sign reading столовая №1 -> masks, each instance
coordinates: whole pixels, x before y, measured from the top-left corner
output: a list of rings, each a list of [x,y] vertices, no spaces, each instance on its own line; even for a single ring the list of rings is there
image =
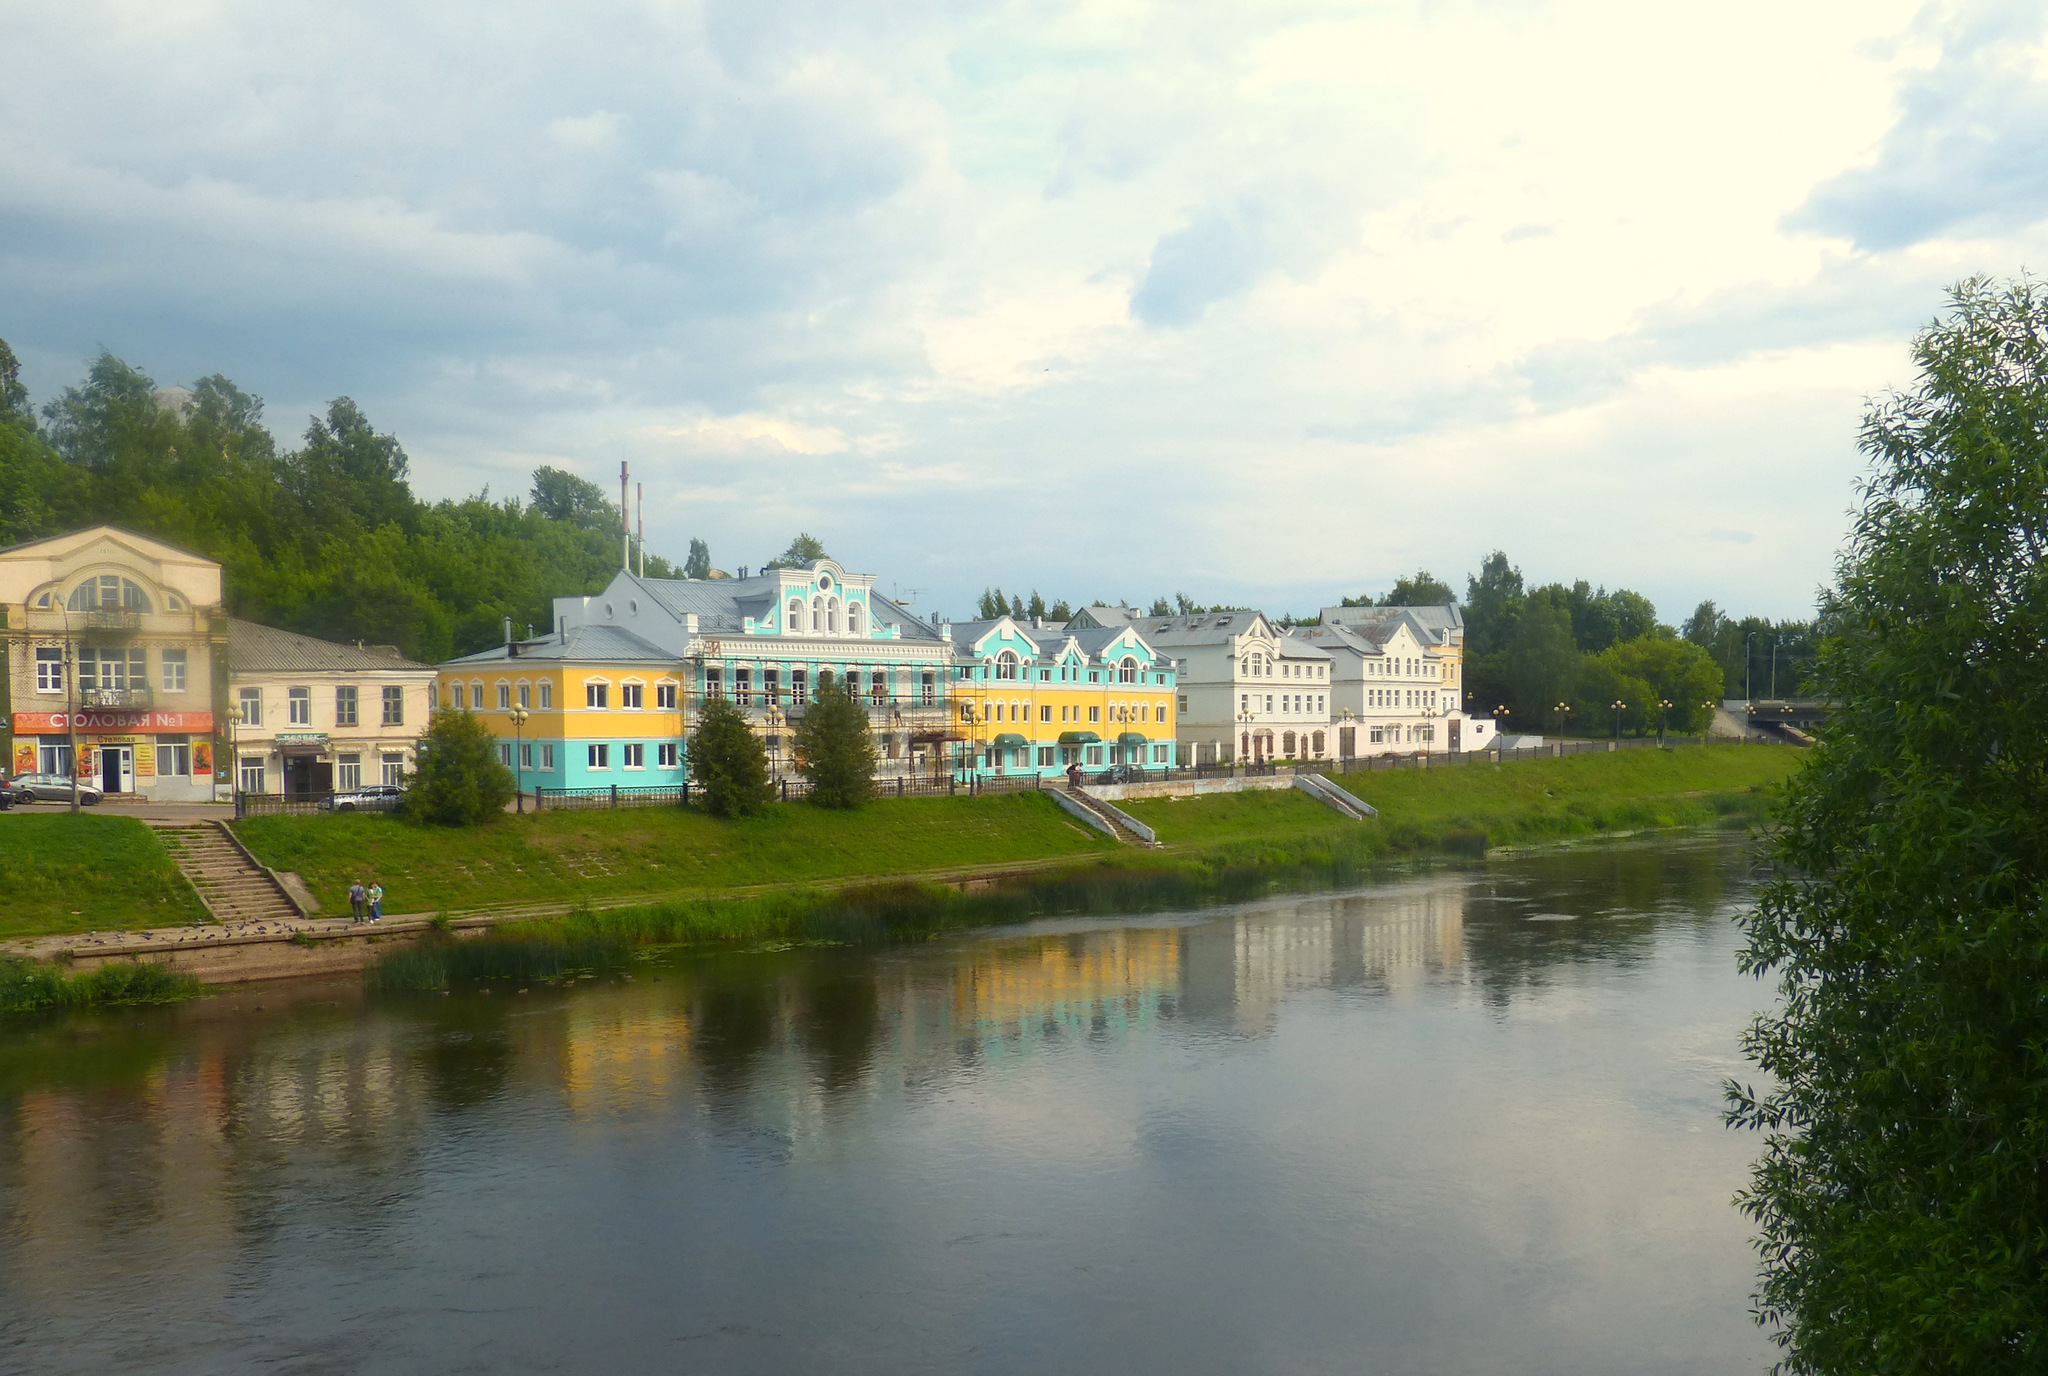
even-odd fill
[[[16,712],[13,716],[13,732],[18,735],[63,734],[73,730],[95,734],[111,732],[211,732],[215,722],[211,711],[150,711],[82,710],[75,713]]]

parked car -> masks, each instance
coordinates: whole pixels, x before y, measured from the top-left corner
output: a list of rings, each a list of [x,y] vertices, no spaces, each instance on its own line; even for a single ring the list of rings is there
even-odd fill
[[[0,811],[10,809],[17,800],[12,783],[3,776],[0,776]]]
[[[403,789],[392,785],[372,785],[322,798],[317,805],[319,809],[336,812],[373,811],[394,811],[399,807],[403,794]]]
[[[1105,770],[1095,777],[1096,784],[1122,784],[1142,781],[1142,770],[1128,765],[1118,765]]]
[[[68,802],[71,796],[72,780],[60,774],[26,774],[17,777],[12,784],[12,792],[16,803],[33,803],[39,801]],[[77,783],[78,799],[82,805],[95,805],[102,801],[103,793],[99,787],[81,780]]]

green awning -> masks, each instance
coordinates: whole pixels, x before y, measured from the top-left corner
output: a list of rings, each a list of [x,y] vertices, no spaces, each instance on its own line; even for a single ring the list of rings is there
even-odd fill
[[[1150,743],[1149,738],[1139,732],[1125,732],[1118,737],[1117,742],[1120,746],[1145,745]]]
[[[997,748],[1019,748],[1028,747],[1030,743],[1023,735],[1015,733],[1002,733],[993,738],[992,745]]]
[[[1062,732],[1058,739],[1059,743],[1063,745],[1074,745],[1099,743],[1100,739],[1099,735],[1093,732],[1079,731]]]

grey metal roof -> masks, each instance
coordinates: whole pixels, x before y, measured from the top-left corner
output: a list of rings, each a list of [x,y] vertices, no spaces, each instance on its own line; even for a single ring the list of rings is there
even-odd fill
[[[519,642],[517,655],[513,655],[502,645],[444,662],[442,666],[501,664],[526,661],[637,662],[680,663],[678,657],[622,628],[602,624],[571,626],[565,635],[557,633],[535,640]]]
[[[394,671],[401,670],[431,671],[430,665],[404,658],[395,647],[335,643],[230,617],[228,624],[227,646],[229,673]]]
[[[1221,613],[1199,613],[1177,616],[1139,619],[1132,624],[1147,641],[1155,645],[1185,646],[1223,643],[1248,631],[1263,615],[1256,611],[1241,610]]]
[[[1440,633],[1448,629],[1455,640],[1462,640],[1464,625],[1462,609],[1455,604],[1436,605],[1351,607],[1339,606],[1321,608],[1321,620],[1326,624],[1338,624],[1361,629],[1376,625],[1391,618],[1406,616],[1418,638],[1432,644],[1440,643]]]
[[[781,583],[773,571],[740,579],[657,579],[628,575],[631,582],[678,619],[693,614],[699,617],[699,630],[740,634],[745,618],[765,619],[779,594]],[[871,588],[868,592],[872,621],[879,626],[901,626],[903,639],[939,640],[937,627],[910,612],[899,603]]]

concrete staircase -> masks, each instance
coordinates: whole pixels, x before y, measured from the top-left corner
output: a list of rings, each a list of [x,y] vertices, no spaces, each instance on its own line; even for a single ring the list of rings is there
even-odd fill
[[[246,852],[221,822],[157,823],[154,829],[215,919],[224,924],[250,922],[289,922],[306,916],[277,879]]]
[[[1071,787],[1049,791],[1055,802],[1077,819],[1102,831],[1123,844],[1154,848],[1159,844],[1152,830],[1113,805],[1082,790]]]

